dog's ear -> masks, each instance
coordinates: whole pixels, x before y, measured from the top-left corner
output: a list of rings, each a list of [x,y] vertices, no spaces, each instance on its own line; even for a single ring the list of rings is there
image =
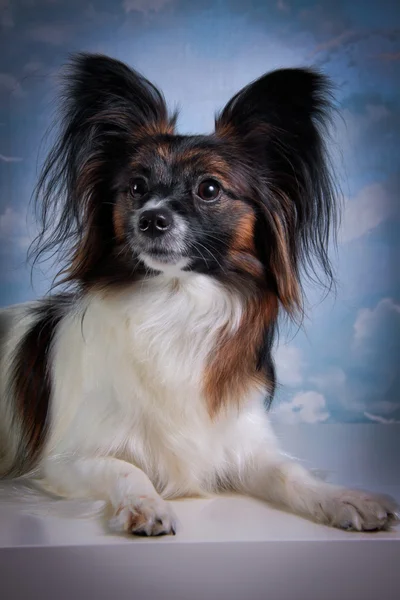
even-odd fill
[[[160,91],[151,83],[138,73],[121,62],[102,55],[78,54],[71,59],[64,74],[64,86],[62,96],[62,132],[55,150],[54,159],[49,161],[53,167],[55,160],[63,163],[67,177],[65,182],[69,188],[68,193],[73,195],[83,193],[87,195],[92,176],[101,177],[108,165],[119,158],[114,155],[133,147],[136,139],[145,133],[173,133],[174,117],[170,121],[164,99]]]
[[[101,55],[79,54],[72,57],[64,73],[60,107],[61,111],[56,142],[43,167],[37,188],[36,199],[42,230],[35,243],[32,254],[36,260],[42,252],[65,248],[68,255],[66,259],[71,265],[67,280],[82,278],[85,272],[99,260],[99,253],[104,250],[105,240],[110,233],[104,230],[112,220],[105,212],[110,210],[113,180],[116,170],[127,163],[133,156],[138,140],[144,135],[173,133],[176,116],[169,118],[166,104],[162,95],[153,84],[121,62]]]
[[[81,53],[74,56],[67,67],[64,78],[65,84],[65,111],[70,125],[90,126],[94,124],[101,126],[105,132],[109,126],[114,133],[118,129],[131,135],[136,133],[140,128],[153,128],[162,133],[171,133],[174,125],[169,120],[165,101],[160,91],[151,83],[137,72],[119,61],[105,56]]]
[[[330,83],[322,74],[308,69],[282,69],[267,74],[247,86],[235,95],[216,118],[216,135],[223,139],[233,141],[254,174],[262,222],[258,222],[256,240],[264,260],[268,277],[273,280],[281,303],[288,312],[292,313],[301,306],[300,279],[301,269],[318,275],[320,267],[331,283],[333,275],[327,252],[330,229],[336,222],[336,203],[333,182],[325,146],[326,127],[332,108]]]

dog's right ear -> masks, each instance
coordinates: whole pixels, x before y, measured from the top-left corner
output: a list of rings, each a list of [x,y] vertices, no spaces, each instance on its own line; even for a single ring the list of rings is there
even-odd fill
[[[57,167],[55,173],[63,171],[66,176],[65,181],[69,198],[75,198],[78,203],[92,192],[93,185],[100,182],[114,161],[133,153],[136,140],[143,135],[161,133],[173,133],[175,118],[169,119],[167,108],[163,95],[155,86],[138,73],[119,61],[102,55],[80,53],[74,56],[66,67],[63,77],[64,84],[62,93],[63,129],[53,158],[49,158],[48,166]]]
[[[129,135],[135,135],[142,127],[156,130],[160,133],[173,133],[174,122],[169,119],[166,104],[160,91],[151,83],[137,72],[117,60],[101,55],[80,53],[74,56],[67,66],[64,78],[65,84],[66,116],[71,126],[89,128],[95,125],[101,128],[104,134],[109,127],[115,134],[118,129]]]
[[[89,266],[88,261],[94,264],[99,258],[93,248],[101,248],[102,244],[94,242],[97,235],[100,241],[105,236],[104,228],[111,218],[104,214],[113,197],[113,181],[116,171],[132,159],[138,142],[143,136],[173,133],[177,115],[169,117],[164,97],[156,87],[141,75],[121,62],[102,55],[88,54],[76,54],[67,65],[63,77],[59,123],[57,123],[58,137],[43,166],[36,191],[36,203],[41,231],[31,248],[30,256],[36,261],[43,253],[64,251],[63,258],[73,265],[68,279],[81,278]]]

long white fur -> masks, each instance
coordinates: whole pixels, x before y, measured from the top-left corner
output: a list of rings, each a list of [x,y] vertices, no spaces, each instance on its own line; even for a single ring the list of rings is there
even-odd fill
[[[251,389],[239,410],[236,405],[222,410],[215,420],[210,419],[202,392],[202,375],[209,352],[213,350],[220,328],[230,323],[233,331],[238,327],[243,311],[241,300],[211,278],[200,274],[179,272],[178,267],[119,292],[91,293],[75,304],[57,326],[50,358],[52,385],[50,433],[40,462],[38,478],[44,488],[61,496],[105,500],[110,510],[110,527],[118,531],[143,531],[149,535],[174,532],[175,520],[166,499],[215,493],[223,484],[240,492],[271,501],[317,521],[360,529],[382,526],[394,508],[389,500],[358,492],[348,492],[316,479],[301,466],[289,460],[280,450],[263,405],[263,389]],[[10,428],[14,400],[5,394],[13,351],[24,331],[31,325],[30,305],[10,309],[2,316],[11,322],[1,365],[0,412],[6,423],[8,454],[4,456],[0,471],[9,463],[17,446],[20,430]]]

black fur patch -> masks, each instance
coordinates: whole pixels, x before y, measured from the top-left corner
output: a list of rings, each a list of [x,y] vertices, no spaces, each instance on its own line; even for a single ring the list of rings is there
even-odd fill
[[[36,318],[35,322],[23,337],[15,353],[12,369],[11,386],[11,395],[15,400],[15,417],[22,426],[22,438],[18,455],[12,468],[13,476],[22,474],[35,465],[45,442],[49,424],[51,387],[49,356],[55,330],[63,315],[68,301],[68,296],[61,295],[52,297],[40,302],[36,308],[32,309]]]

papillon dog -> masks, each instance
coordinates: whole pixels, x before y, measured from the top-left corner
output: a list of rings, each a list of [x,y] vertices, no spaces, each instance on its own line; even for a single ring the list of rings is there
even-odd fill
[[[327,129],[333,106],[330,81],[313,69],[281,69],[268,73],[239,91],[216,117],[212,135],[181,135],[175,132],[176,114],[169,114],[162,93],[142,75],[116,60],[101,55],[79,54],[70,60],[64,79],[58,137],[44,165],[35,191],[41,229],[33,249],[35,259],[56,252],[63,291],[40,300],[3,309],[0,315],[1,360],[0,407],[0,475],[11,478],[32,475],[43,489],[64,498],[90,498],[104,501],[110,530],[148,536],[175,534],[177,524],[168,499],[232,492],[255,497],[320,523],[355,530],[383,530],[398,518],[397,505],[391,498],[357,490],[350,490],[322,481],[281,451],[267,413],[276,386],[272,350],[280,315],[295,317],[303,312],[302,277],[323,274],[328,285],[334,280],[327,246],[336,229],[339,204],[326,147]]]

